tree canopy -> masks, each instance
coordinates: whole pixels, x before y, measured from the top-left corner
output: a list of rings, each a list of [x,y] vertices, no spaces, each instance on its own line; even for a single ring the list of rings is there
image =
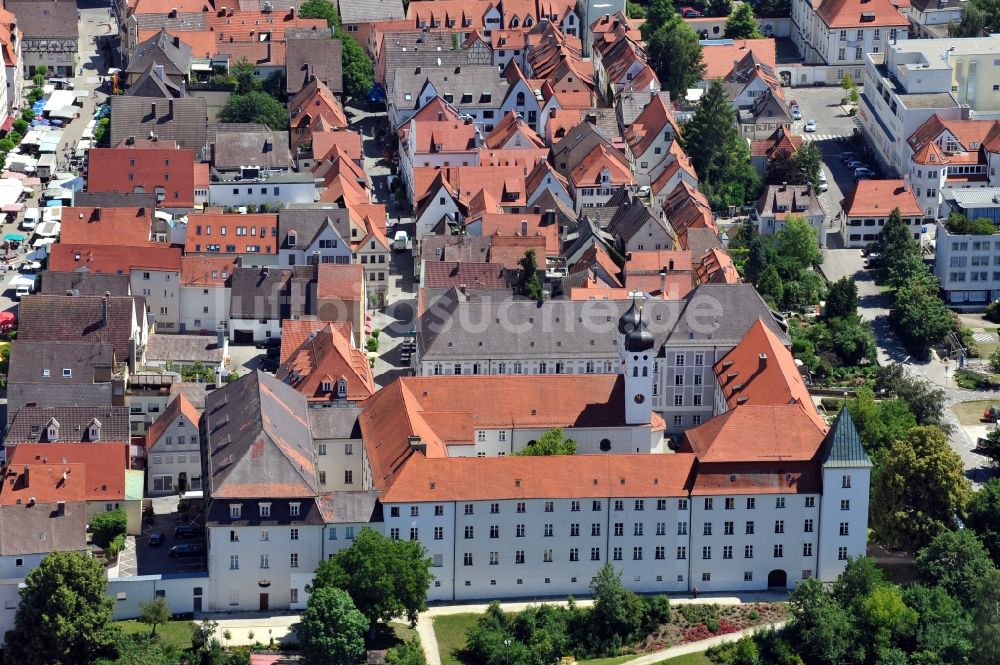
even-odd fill
[[[277,131],[286,130],[289,126],[289,116],[287,108],[274,98],[264,92],[254,91],[244,95],[236,94],[231,94],[226,103],[218,112],[219,121],[225,123],[259,123]]]
[[[535,249],[527,249],[525,254],[519,262],[520,272],[515,291],[518,295],[534,300],[541,300],[543,297],[543,288],[539,277]]]
[[[763,37],[754,18],[752,6],[746,2],[741,2],[729,16],[726,25],[726,30],[725,34],[727,39],[754,39]]]
[[[947,230],[954,235],[991,235],[1000,232],[1000,228],[989,219],[985,218],[978,218],[970,220],[962,214],[955,212],[949,214],[945,224]]]
[[[975,532],[988,550],[995,565],[1000,565],[1000,478],[990,478],[978,491],[974,492],[966,508],[965,517],[965,523],[967,527]]]
[[[755,196],[759,188],[759,177],[750,162],[749,149],[745,140],[740,137],[732,105],[729,101],[721,81],[713,80],[703,97],[697,111],[685,127],[684,146],[699,176],[700,188],[714,207],[733,205],[742,205]]]
[[[785,224],[777,235],[777,246],[779,253],[800,270],[809,269],[822,262],[822,255],[818,243],[818,237],[816,229],[801,215],[789,214],[785,220]]]
[[[933,426],[920,426],[910,430],[905,437],[894,442],[875,476],[871,491],[871,504],[878,508],[871,511],[871,525],[879,542],[915,553],[941,533],[956,528],[956,518],[964,508],[970,497],[969,483],[965,476],[961,458],[949,446],[945,433]]]
[[[702,78],[705,68],[702,58],[702,51],[697,33],[673,11],[672,6],[667,10],[655,4],[649,10],[645,32],[649,36],[646,50],[650,64],[656,73],[664,89],[670,92],[671,99],[684,99],[687,90],[693,87]]]
[[[859,303],[857,286],[853,278],[846,275],[829,286],[826,301],[825,318],[849,317],[857,314]]]
[[[334,38],[341,41],[344,95],[353,98],[364,98],[375,83],[372,63],[358,42],[343,29],[340,15],[330,0],[307,0],[300,6],[299,15],[304,18],[316,18],[325,19],[334,32]]]
[[[107,577],[101,563],[91,556],[75,552],[58,552],[46,556],[37,567],[29,573],[20,592],[20,602],[14,618],[14,629],[7,634],[4,658],[7,665],[89,665],[99,658],[113,654],[117,632],[111,622],[114,602],[107,594]]]
[[[917,554],[916,562],[919,579],[929,586],[940,585],[950,594],[967,605],[971,605],[973,593],[979,580],[994,567],[986,548],[973,531],[966,529],[955,531],[944,531],[937,536]]]
[[[573,455],[576,451],[576,443],[571,439],[565,437],[563,429],[556,427],[548,430],[541,435],[536,442],[530,443],[523,449],[515,453],[516,455],[529,456]]]
[[[397,617],[406,616],[411,625],[415,625],[418,612],[426,609],[427,590],[433,577],[430,571],[431,561],[418,541],[394,540],[366,527],[358,535],[350,547],[335,553],[333,557],[320,563],[315,576],[313,588],[335,587],[347,591],[357,609],[368,619],[370,632],[374,629],[379,621],[386,622]]]
[[[339,665],[359,662],[365,653],[364,636],[369,623],[366,617],[356,609],[349,595],[343,589],[324,587],[313,591],[299,622],[294,627],[307,665]]]

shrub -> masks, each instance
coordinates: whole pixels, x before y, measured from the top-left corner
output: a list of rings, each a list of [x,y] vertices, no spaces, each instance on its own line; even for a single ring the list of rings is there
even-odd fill
[[[126,542],[126,535],[123,532],[114,538],[105,550],[106,554],[106,558],[109,562],[116,560],[120,552],[124,549]]]
[[[758,612],[755,610],[751,610],[749,613],[748,618],[752,621],[754,621],[758,620],[759,616]]]
[[[706,627],[710,632],[714,634],[718,632],[720,627],[720,622],[716,617],[711,617],[705,622]]]
[[[985,319],[994,323],[1000,323],[1000,299],[989,304],[985,312]]]
[[[116,538],[120,536],[124,537],[127,527],[127,516],[124,510],[118,509],[113,511],[105,512],[94,517],[91,522],[91,528],[93,535],[93,540],[94,544],[103,549],[108,549]]]
[[[369,338],[366,342],[366,350],[370,352],[377,352],[379,347],[378,340],[374,336]]]

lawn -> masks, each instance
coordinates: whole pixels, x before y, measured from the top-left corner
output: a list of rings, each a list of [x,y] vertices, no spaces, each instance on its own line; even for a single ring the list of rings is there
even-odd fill
[[[637,658],[638,656],[634,654],[629,654],[620,656],[586,660],[578,660],[579,665],[617,665]]]
[[[399,622],[392,622],[387,625],[380,623],[376,628],[374,636],[366,637],[366,648],[379,650],[388,649],[408,641],[415,638],[419,643],[419,637],[415,629],[411,629],[407,623]]]
[[[708,659],[704,652],[695,653],[679,656],[662,661],[659,665],[712,665],[712,661]]]
[[[465,648],[467,630],[476,622],[480,615],[473,613],[463,613],[451,615],[438,616],[433,619],[433,624],[437,640],[442,665],[463,665],[457,654]]]
[[[416,629],[411,629],[407,623],[402,623],[392,622],[390,625],[397,639],[402,643],[404,643],[414,639],[419,643],[419,636]]]
[[[191,639],[195,624],[189,620],[172,620],[165,624],[157,626],[157,636],[163,641],[180,649],[191,649]],[[127,634],[148,634],[150,630],[149,625],[133,620],[114,622]]]
[[[1000,400],[977,400],[957,403],[952,406],[952,410],[962,426],[971,426],[983,424],[980,419],[987,408],[992,405],[1000,405]]]

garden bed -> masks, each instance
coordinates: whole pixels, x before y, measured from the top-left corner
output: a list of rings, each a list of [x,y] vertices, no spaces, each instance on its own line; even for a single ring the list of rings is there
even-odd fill
[[[754,603],[737,605],[695,604],[685,604],[672,607],[672,619],[670,623],[660,627],[659,632],[648,636],[644,642],[634,647],[638,654],[650,653],[674,646],[703,640],[722,635],[738,632],[745,629],[787,620],[789,616],[787,605],[779,603]]]

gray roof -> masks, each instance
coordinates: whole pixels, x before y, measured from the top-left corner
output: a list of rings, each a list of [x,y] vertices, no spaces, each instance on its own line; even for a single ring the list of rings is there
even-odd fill
[[[88,427],[95,418],[101,423],[100,442],[130,442],[131,438],[129,414],[129,407],[122,406],[100,407],[64,407],[26,407],[19,409],[11,421],[6,436],[5,444],[49,442],[46,436],[45,427],[54,418],[59,424],[59,436],[58,443],[91,442],[88,436]]]
[[[381,491],[370,491],[336,492],[318,497],[317,502],[324,520],[328,524],[363,524],[382,521],[382,510],[381,505],[378,501]]]
[[[361,23],[368,23],[396,19],[401,19],[405,17],[405,11],[402,0],[339,0],[338,4],[340,16],[344,24]]]
[[[467,108],[500,108],[509,87],[508,82],[500,77],[496,67],[492,65],[468,65],[470,64],[432,66],[401,63],[390,78],[393,82],[391,95],[397,109],[417,109],[422,92],[427,85],[432,85],[437,94],[460,110]],[[412,97],[408,100],[404,97],[408,94]]]
[[[671,108],[671,102],[669,92],[665,91],[656,92],[644,91],[623,91],[617,99],[619,120],[622,126],[627,127],[631,125],[642,111],[649,103],[652,99],[653,95],[659,96],[668,108]]]
[[[404,68],[436,66],[439,59],[442,65],[451,67],[471,64],[473,55],[470,50],[463,48],[457,50],[453,48],[453,39],[450,33],[444,31],[436,32],[415,32],[411,31],[385,34],[379,57],[384,63],[383,69],[386,73],[386,94],[390,97],[394,94],[395,78],[388,73]],[[499,77],[495,66],[493,70],[495,76]]]
[[[911,0],[911,7],[915,10],[922,12],[958,9],[964,5],[967,0]]]
[[[22,407],[33,405],[49,407],[83,407],[106,408],[112,406],[112,383],[84,384],[54,385],[35,383],[12,383],[8,385],[7,402],[7,421],[10,422]]]
[[[818,193],[811,185],[768,185],[758,200],[756,206],[756,211],[760,217],[765,218],[794,213],[803,215],[807,217],[821,217],[825,218],[826,214]]]
[[[844,407],[839,413],[828,433],[822,445],[820,453],[820,462],[826,467],[848,468],[853,467],[871,467],[872,463],[865,451],[848,409]]]
[[[74,196],[74,205],[81,207],[135,207],[155,208],[157,202],[155,193],[125,192],[77,192]]]
[[[626,200],[621,203],[617,209],[616,213],[608,225],[606,230],[623,244],[628,243],[649,221],[662,227],[664,231],[669,234],[666,223],[658,216],[653,214],[647,206],[636,197],[626,194]]]
[[[170,17],[168,13],[144,13],[134,14],[129,18],[134,18],[140,31],[165,29],[169,31],[199,31],[208,29],[204,12],[197,12],[179,13],[174,17]]]
[[[177,36],[168,34],[165,29],[161,30],[137,46],[129,61],[126,72],[132,74],[147,72],[157,65],[163,65],[165,76],[179,79],[187,76],[190,70],[192,58],[192,48]]]
[[[215,130],[215,138],[212,142],[212,164],[214,168],[222,170],[235,170],[243,166],[257,166],[281,169],[291,169],[292,160],[288,145],[288,132],[267,130],[238,131],[228,131],[223,126]]]
[[[166,100],[156,98],[142,97],[112,96],[111,101],[110,145],[115,145],[129,137],[146,138],[152,133],[162,140],[174,140],[183,148],[202,150],[206,144],[207,128],[207,104],[205,99],[192,97]]]
[[[62,514],[57,503],[38,503],[33,506],[23,505],[0,506],[0,556],[17,556],[65,551],[83,551],[87,549],[86,535],[87,513],[85,501],[74,501],[62,504]],[[52,468],[51,473],[58,476],[62,473],[62,468]]]
[[[147,68],[126,91],[126,96],[134,96],[167,99],[186,96],[184,90],[169,79],[161,79],[155,72],[155,64],[151,62]]]
[[[778,322],[774,315],[752,285],[744,283],[734,284],[702,284],[690,292],[682,302],[683,308],[675,325],[667,337],[666,344],[676,346],[692,346],[708,344],[723,346],[735,346],[758,319],[762,319],[786,346],[790,341],[783,324]]]
[[[136,321],[138,311],[137,298],[113,295],[107,298],[96,295],[67,296],[63,295],[34,294],[23,297],[19,307],[19,339],[30,341],[86,341],[113,344],[116,362],[129,362],[133,349],[133,325]]]
[[[343,93],[342,44],[339,39],[331,39],[330,31],[297,30],[285,32],[286,44],[286,93],[293,95],[303,88],[314,76],[324,83],[336,95]]]
[[[694,262],[698,263],[708,250],[715,248],[722,249],[723,247],[721,240],[718,235],[713,229],[707,228],[689,228],[687,231],[687,247]]]
[[[16,16],[18,28],[22,31],[24,40],[65,37],[79,39],[79,15],[76,2],[65,0],[8,0],[5,4],[5,8]]]
[[[576,263],[587,249],[596,244],[600,244],[606,249],[614,246],[614,237],[602,230],[596,220],[588,216],[582,219],[576,229],[565,237],[562,254],[569,266]]]
[[[152,334],[149,339],[146,350],[146,359],[151,362],[160,361],[172,361],[181,363],[198,362],[216,364],[222,363],[224,359],[224,349],[217,344],[217,339],[215,335],[194,335]]]
[[[119,274],[84,272],[62,272],[44,271],[41,276],[41,293],[63,295],[70,291],[75,291],[82,295],[103,295],[108,292],[114,295],[127,296],[130,292],[129,274]]]
[[[54,385],[87,385],[109,381],[113,362],[113,348],[110,344],[88,341],[30,341],[19,339],[12,342],[10,350],[10,368],[8,376],[8,383],[32,383]]]
[[[563,176],[569,173],[601,144],[605,145],[608,150],[614,150],[610,138],[596,125],[586,121],[582,122],[567,131],[566,135],[553,145],[552,149],[554,166]]]
[[[1000,208],[1000,187],[979,187],[975,188],[947,188],[940,191],[944,199],[963,209],[976,208]]]
[[[315,268],[310,266],[297,266],[293,268],[261,268],[241,267],[235,268],[230,279],[231,296],[230,319],[285,319],[313,313],[315,290]]]
[[[347,242],[351,240],[349,211],[344,208],[281,208],[278,218],[279,249],[288,249],[288,233],[294,230],[296,235],[296,247],[300,249],[307,247],[320,232],[329,225],[340,236],[341,242]]]
[[[488,257],[491,241],[489,237],[458,235],[427,235],[420,240],[420,257],[422,261],[447,261],[467,263],[477,263],[486,261]]]
[[[207,396],[215,388],[214,384],[193,382],[176,382],[170,384],[170,389],[171,400],[175,396],[182,393],[194,407],[200,411],[204,411]]]
[[[360,404],[354,403],[342,407],[326,408],[309,408],[309,424],[311,433],[315,440],[334,439],[360,439],[361,435],[358,419],[363,410]]]
[[[212,498],[283,498],[314,497],[318,492],[315,455],[308,425],[307,404],[305,396],[269,375],[255,371],[213,392],[207,397],[203,428],[207,434],[207,475],[204,485]]]

